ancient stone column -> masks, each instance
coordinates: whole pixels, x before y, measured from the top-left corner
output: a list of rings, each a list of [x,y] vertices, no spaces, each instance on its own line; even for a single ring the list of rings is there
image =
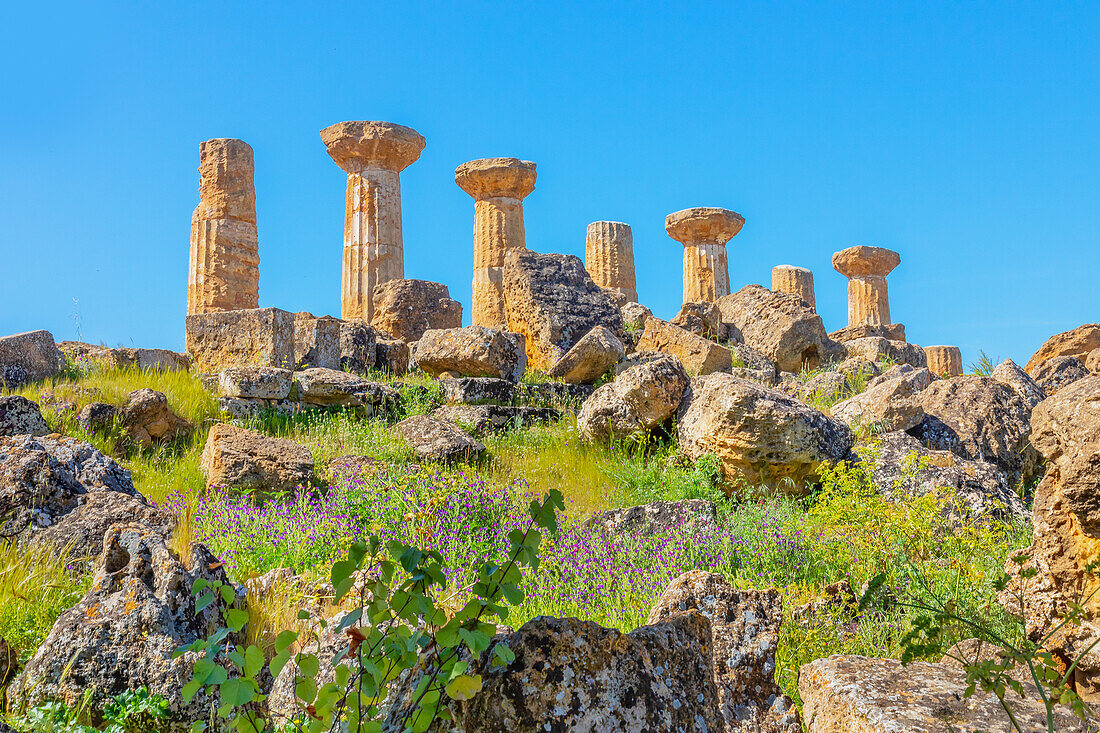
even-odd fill
[[[712,302],[730,293],[726,242],[738,233],[744,224],[744,219],[735,212],[723,208],[700,207],[682,210],[668,215],[665,221],[666,230],[670,237],[684,244],[683,277],[683,302]]]
[[[799,295],[811,308],[816,309],[813,275],[809,269],[787,265],[780,265],[773,268],[772,273],[772,290],[776,292],[783,292]]]
[[[425,144],[424,137],[410,128],[386,122],[368,121],[347,121],[325,128],[320,134],[330,156],[348,175],[347,181],[341,300],[341,318],[371,320],[373,313],[372,295],[375,286],[390,280],[404,278],[400,172],[418,159]]]
[[[924,346],[928,369],[935,375],[948,378],[962,375],[963,371],[961,352],[960,347],[943,345]]]
[[[627,302],[638,302],[633,251],[632,231],[630,225],[620,222],[598,221],[587,225],[585,268],[597,286],[617,291],[626,297]]]
[[[886,277],[900,262],[900,255],[896,252],[880,247],[856,246],[834,253],[832,260],[834,269],[849,278],[848,297],[849,327],[865,325],[887,325],[892,323],[890,316]]]
[[[523,213],[523,199],[533,191],[536,179],[536,163],[512,158],[491,158],[471,161],[456,167],[455,178],[456,184],[475,199],[474,234],[474,266],[472,312],[472,325],[498,328],[506,326],[503,287],[503,269],[506,252],[511,249],[526,249]]]
[[[200,143],[200,201],[192,216],[188,286],[187,315],[230,310],[258,308],[258,267],[259,263],[255,200],[253,150],[246,142],[236,139],[212,139]]]

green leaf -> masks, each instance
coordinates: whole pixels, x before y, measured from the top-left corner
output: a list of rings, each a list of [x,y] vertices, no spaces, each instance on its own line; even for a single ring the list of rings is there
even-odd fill
[[[317,690],[316,684],[312,678],[299,678],[295,686],[295,696],[300,700],[306,704],[312,704],[315,698]]]
[[[226,624],[235,632],[240,632],[249,621],[249,614],[247,610],[237,609],[228,609],[225,614]]]
[[[506,665],[511,664],[515,659],[515,653],[504,643],[498,643],[494,648],[493,653],[495,658],[499,659],[502,664]]]
[[[251,645],[245,650],[243,670],[246,677],[253,678],[262,670],[265,662],[265,658],[263,653],[256,645]]]
[[[203,686],[203,681],[196,678],[194,678],[182,687],[182,696],[185,703],[189,703]]]
[[[291,653],[290,649],[288,647],[274,656],[269,664],[269,668],[273,677],[278,677],[282,670],[290,659]]]
[[[482,690],[482,679],[480,675],[460,675],[447,684],[445,690],[448,696],[452,699],[461,701],[470,699]]]
[[[255,689],[250,681],[240,678],[235,678],[227,680],[220,685],[220,694],[223,709],[228,708],[230,709],[241,706],[252,701],[255,694]],[[227,715],[223,715],[220,717],[227,717]]]
[[[212,592],[207,592],[196,601],[195,608],[196,614],[200,613],[212,604],[215,598],[215,594]]]
[[[301,654],[297,659],[301,675],[308,678],[316,678],[319,671],[319,661],[317,655],[307,654]]]
[[[226,604],[233,604],[236,598],[236,592],[232,585],[226,584],[222,584],[219,589],[222,598]]]
[[[293,631],[287,630],[282,632],[276,637],[275,644],[275,650],[277,654],[280,653],[295,643],[298,638],[298,634]]]

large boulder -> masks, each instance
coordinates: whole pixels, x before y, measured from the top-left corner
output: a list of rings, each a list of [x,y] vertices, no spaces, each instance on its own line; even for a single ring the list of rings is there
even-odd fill
[[[270,366],[293,368],[295,361],[295,314],[275,308],[264,308],[213,312],[187,315],[186,320],[186,350],[199,373],[215,373],[229,367],[244,366]]]
[[[419,340],[427,330],[460,328],[462,324],[462,304],[451,299],[447,285],[428,281],[411,279],[388,280],[375,286],[372,297],[374,314],[370,324],[393,337],[410,343]]]
[[[0,436],[27,435],[37,436],[47,434],[50,430],[37,403],[18,395],[0,396]]]
[[[397,424],[396,429],[416,455],[418,460],[434,462],[471,461],[481,456],[486,450],[485,446],[462,430],[458,425],[450,420],[430,415],[414,415]]]
[[[676,578],[665,591],[650,612],[647,623],[655,624],[688,611],[702,613],[710,623],[712,635],[712,670],[718,694],[718,705],[727,731],[749,733],[801,733],[793,702],[784,694],[775,681],[775,659],[783,613],[780,593],[776,590],[737,590],[718,575],[695,569]]]
[[[883,338],[894,341],[906,342],[905,328],[903,324],[860,324],[853,326],[849,326],[830,333],[829,338],[840,343],[845,343],[849,341],[870,336]]]
[[[294,314],[294,363],[296,368],[315,367],[334,369],[341,367],[341,342],[342,326],[340,320],[330,316],[316,316],[308,312],[299,312]]]
[[[629,538],[689,533],[695,536],[718,536],[722,530],[718,521],[716,505],[712,502],[700,499],[689,499],[678,501],[659,501],[646,504],[603,511],[585,521],[585,526],[599,529],[616,538]]]
[[[821,462],[844,459],[853,445],[853,434],[846,424],[831,418],[782,393],[730,375],[719,373],[693,379],[676,416],[680,450],[692,460],[711,452],[718,457],[727,481],[744,480],[750,487],[762,484],[797,492],[802,492],[804,482],[813,480]]]
[[[630,302],[622,305],[620,309],[621,316],[625,329],[629,331],[640,331],[644,326],[645,320],[653,315],[652,311],[647,307],[639,303],[634,302]]]
[[[1075,329],[1052,336],[1034,353],[1025,366],[1025,370],[1032,376],[1036,375],[1036,370],[1046,361],[1055,357],[1064,356],[1074,356],[1084,361],[1090,352],[1100,347],[1100,324],[1085,324]]]
[[[101,551],[104,534],[110,525],[121,522],[140,521],[166,535],[174,528],[174,518],[167,512],[151,506],[134,488],[129,471],[87,443],[70,438],[55,436],[24,436],[10,438],[0,437],[0,504],[12,507],[13,512],[0,527],[0,535],[18,533],[22,542],[38,541],[45,542],[61,550],[67,548],[77,558],[93,557]]]
[[[925,419],[909,432],[932,450],[948,450],[965,459],[991,461],[1004,471],[1013,487],[1029,482],[1038,474],[1040,457],[1029,442],[1031,409],[1019,393],[991,377],[975,376],[962,376],[944,380],[938,380],[911,398],[925,413]]]
[[[294,382],[297,387],[298,398],[301,402],[321,406],[366,407],[369,414],[384,413],[394,410],[400,401],[400,394],[391,387],[371,381],[350,373],[331,369],[317,368],[310,368],[294,373]]]
[[[126,367],[146,371],[187,371],[191,363],[190,358],[185,354],[164,349],[146,348],[132,348],[124,347],[114,348],[74,341],[64,341],[57,344],[62,353],[69,359],[84,367],[100,364],[110,367]]]
[[[1080,358],[1072,356],[1059,356],[1044,361],[1036,369],[1034,375],[1035,381],[1049,397],[1065,386],[1085,377],[1091,374]]]
[[[190,681],[197,656],[194,652],[173,659],[174,650],[206,636],[219,625],[225,604],[220,598],[199,612],[192,587],[198,579],[228,583],[220,562],[202,545],[192,544],[185,560],[174,555],[161,534],[140,523],[112,525],[103,540],[103,548],[96,563],[92,585],[85,597],[59,617],[34,656],[9,690],[9,703],[31,707],[56,699],[73,708],[83,705],[97,723],[111,697],[143,687],[168,701],[169,710],[168,730],[174,733],[188,731],[191,722],[205,719],[214,700],[202,692],[189,703],[183,701],[182,689]]]
[[[409,344],[401,340],[379,337],[376,343],[375,355],[375,364],[377,368],[384,372],[397,376],[404,376],[410,368],[411,350]]]
[[[515,401],[517,388],[516,384],[510,380],[488,377],[462,377],[458,378],[441,378],[438,383],[441,389],[444,402],[449,405],[510,404]]]
[[[226,423],[218,423],[211,428],[201,458],[201,464],[206,474],[208,487],[220,486],[267,495],[311,485],[314,480],[314,461],[309,449],[288,439],[272,437]]]
[[[604,326],[618,336],[624,336],[621,313],[611,298],[593,282],[580,259],[573,255],[541,254],[529,250],[512,248],[506,256],[503,273],[505,312],[509,329],[524,336],[527,359],[531,368],[545,371],[551,367],[585,335],[598,325]]]
[[[1010,359],[1006,359],[993,370],[991,377],[1016,392],[1023,400],[1029,409],[1033,409],[1048,396],[1041,386],[1032,379],[1026,372]]]
[[[932,376],[927,368],[915,369],[907,364],[896,366],[871,381],[865,391],[833,406],[830,413],[833,417],[841,420],[851,427],[870,426],[881,428],[887,431],[908,430],[920,424],[924,417],[923,409],[909,398],[928,387],[932,381]]]
[[[601,386],[586,399],[577,418],[578,431],[583,439],[592,442],[608,443],[613,439],[629,439],[642,436],[668,422],[675,413],[689,382],[689,377],[679,360],[671,356],[660,354],[649,354],[647,358],[641,359],[618,374],[613,382]]]
[[[637,345],[638,350],[664,353],[676,357],[683,365],[689,375],[697,376],[718,371],[728,371],[732,364],[732,355],[730,350],[710,340],[665,321],[652,316],[646,319],[644,329]]]
[[[45,379],[59,374],[64,362],[64,358],[49,331],[39,330],[0,337],[0,386],[15,389],[26,383]]]
[[[493,377],[518,382],[526,369],[527,359],[524,349],[523,337],[517,334],[481,326],[439,330],[429,330],[411,347],[411,358],[420,369],[433,377],[448,372],[453,375],[473,377]]]
[[[672,319],[671,323],[704,338],[719,341],[725,341],[728,336],[726,324],[722,320],[722,313],[716,304],[712,302],[684,302],[677,316]]]
[[[625,357],[626,349],[621,339],[605,326],[600,325],[595,327],[584,336],[556,363],[548,371],[549,376],[570,383],[592,384],[605,374]]]
[[[291,370],[274,367],[254,367],[233,367],[222,371],[219,376],[219,389],[224,396],[247,399],[286,399],[290,394],[294,374]]]
[[[375,329],[364,321],[359,319],[340,320],[340,352],[339,369],[359,374],[365,374],[376,365],[378,352],[377,343],[379,339],[379,335]]]
[[[801,667],[798,688],[803,705],[802,714],[807,733],[986,733],[1015,730],[997,697],[980,689],[972,695],[967,695],[968,681],[965,669],[953,664],[914,662],[904,665],[899,660],[870,658],[851,655],[839,655],[818,659]],[[1006,698],[1021,731],[1048,731],[1045,708],[1035,689],[1031,687],[1024,698],[1009,691]],[[1093,730],[1063,708],[1055,712],[1055,730],[1078,733]]]
[[[815,369],[830,361],[841,361],[844,356],[842,347],[828,338],[820,316],[796,294],[775,292],[754,284],[744,287],[735,293],[721,297],[716,301],[723,320],[737,329],[747,345],[761,352],[781,370],[796,373],[804,369]]]
[[[175,414],[169,407],[167,398],[163,393],[147,388],[143,388],[130,393],[120,411],[123,426],[129,438],[147,448],[152,446],[154,442],[167,441],[189,433],[193,427],[191,423]]]
[[[902,341],[890,340],[882,337],[868,336],[844,342],[849,357],[859,356],[874,362],[891,361],[896,364],[906,364],[919,368],[927,367],[927,358],[924,350],[920,346]]]

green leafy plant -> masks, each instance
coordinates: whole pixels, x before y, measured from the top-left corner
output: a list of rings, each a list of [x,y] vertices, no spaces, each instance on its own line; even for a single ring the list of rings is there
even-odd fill
[[[88,710],[92,691],[87,691],[80,703],[73,707],[57,701],[49,702],[31,709],[21,716],[10,721],[12,727],[21,733],[145,733],[162,729],[168,717],[169,704],[162,696],[150,693],[146,687],[114,696],[105,704],[102,714],[103,722],[102,727],[94,727],[81,722],[89,717]]]
[[[980,350],[978,359],[970,364],[969,367],[972,374],[980,376],[991,376],[998,362],[992,358],[983,350]]]

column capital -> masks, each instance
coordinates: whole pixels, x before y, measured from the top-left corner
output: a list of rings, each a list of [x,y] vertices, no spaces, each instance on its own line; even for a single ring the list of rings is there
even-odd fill
[[[740,231],[745,221],[738,213],[727,209],[712,207],[696,207],[675,212],[666,216],[665,227],[670,237],[686,246],[716,244],[723,245]]]
[[[375,121],[345,121],[330,126],[320,131],[320,136],[333,160],[348,173],[357,173],[367,168],[376,167],[399,172],[417,160],[425,146],[425,138],[411,128],[387,122]]]
[[[896,252],[885,248],[870,246],[854,246],[834,253],[832,257],[832,267],[847,278],[869,277],[886,277],[900,262],[900,255]]]
[[[536,179],[536,166],[534,162],[511,158],[489,158],[473,160],[462,164],[455,169],[455,183],[476,200],[508,197],[522,200],[534,190]]]

